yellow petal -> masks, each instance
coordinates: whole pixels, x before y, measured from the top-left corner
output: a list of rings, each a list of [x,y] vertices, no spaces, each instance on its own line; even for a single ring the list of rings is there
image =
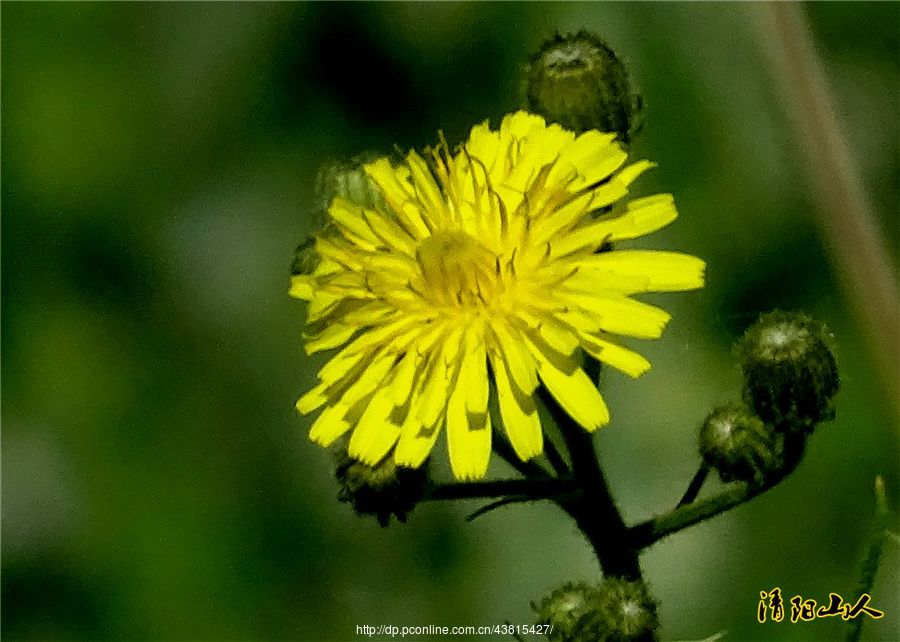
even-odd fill
[[[539,414],[531,395],[526,395],[511,385],[506,364],[500,356],[491,352],[491,364],[497,388],[499,410],[504,429],[512,446],[518,457],[525,461],[543,452],[543,439]]]
[[[696,257],[682,253],[650,250],[617,250],[593,255],[579,262],[579,267],[595,278],[601,287],[618,282],[630,283],[629,292],[654,291],[660,292],[689,290],[703,287],[704,281],[705,262]]]
[[[499,151],[499,145],[500,137],[498,132],[490,130],[488,122],[486,121],[473,127],[468,140],[465,146],[470,157],[479,159],[490,172]],[[455,157],[457,162],[465,156],[462,151]]]
[[[368,224],[376,235],[387,245],[394,250],[413,256],[415,252],[415,243],[408,233],[393,221],[382,214],[372,210],[364,210],[363,214]]]
[[[358,327],[351,325],[344,325],[339,323],[335,323],[328,326],[320,333],[305,342],[305,351],[309,354],[338,347],[349,341],[358,329]]]
[[[313,423],[310,430],[309,437],[311,440],[325,447],[329,446],[342,435],[350,429],[351,425],[344,417],[348,409],[344,406],[340,405],[326,407]]]
[[[418,418],[420,411],[421,398],[414,396],[411,402],[408,414],[401,428],[401,434],[394,453],[394,458],[397,465],[418,468],[425,460],[431,451],[440,432],[441,424],[440,420],[444,415],[442,410],[438,421],[429,429],[425,429]]]
[[[461,332],[461,328],[456,328],[439,339],[440,348],[432,352],[431,356],[425,370],[422,397],[419,405],[420,419],[425,427],[429,428],[437,422],[447,405],[450,390],[453,368],[449,367],[453,362],[459,348],[458,344]]]
[[[466,393],[463,387],[458,385],[451,396],[448,404],[446,421],[447,431],[447,443],[452,472],[457,479],[464,480],[480,479],[485,475],[489,462],[491,447],[491,429],[489,416],[486,412],[481,414],[469,414],[466,408]]]
[[[390,393],[396,405],[401,405],[406,403],[412,391],[416,372],[421,359],[413,349],[406,353],[395,368],[395,373],[392,381],[390,385]]]
[[[319,408],[327,402],[328,398],[325,392],[328,386],[321,383],[316,386],[305,393],[297,402],[295,406],[298,412],[304,415],[308,414]]]
[[[361,271],[364,267],[359,255],[358,249],[349,244],[343,239],[333,235],[331,236],[320,236],[316,238],[315,249],[318,255],[327,259],[331,262],[340,265],[344,270]]]
[[[400,435],[400,427],[392,423],[389,418],[390,412],[395,407],[387,389],[382,389],[375,393],[359,420],[352,434],[348,447],[348,451],[351,456],[370,466],[374,466],[384,457],[397,441]]]
[[[638,178],[642,173],[656,166],[653,162],[642,160],[629,165],[616,174],[608,181],[600,185],[593,190],[594,197],[594,206],[598,208],[605,207],[621,199],[628,193],[628,189],[632,182]]]
[[[518,333],[514,337],[511,330],[503,320],[491,319],[490,324],[496,347],[500,350],[508,367],[513,380],[520,389],[527,394],[531,394],[537,386],[537,380],[534,362]]]
[[[575,229],[561,239],[552,243],[550,257],[554,258],[568,255],[579,250],[594,250],[600,247],[603,243],[636,238],[653,232],[671,223],[678,216],[671,194],[661,194],[630,201],[626,212],[620,215],[600,218],[594,222]],[[595,201],[594,206],[600,206]]]
[[[342,296],[315,290],[307,308],[307,323],[313,323],[330,314],[336,308],[343,298]]]
[[[500,134],[501,138],[506,138],[523,139],[531,133],[536,130],[542,129],[546,126],[543,117],[520,110],[512,114],[506,115],[501,122],[500,129]]]
[[[439,225],[448,219],[447,206],[445,200],[426,163],[414,150],[409,152],[406,158],[415,186],[415,194],[423,206],[422,212],[426,218],[431,220],[433,224]]]
[[[470,413],[483,414],[487,411],[489,388],[487,373],[487,357],[483,333],[476,329],[468,332],[466,338],[466,348],[462,356],[461,369],[457,388],[464,387],[465,407]]]
[[[291,284],[289,294],[292,297],[308,301],[312,299],[315,286],[315,279],[309,275],[293,275],[291,278]]]
[[[542,244],[561,231],[566,231],[583,218],[592,207],[593,194],[587,193],[570,198],[557,208],[550,211],[548,215],[537,221],[531,229],[530,242],[535,245]]]
[[[641,338],[659,338],[671,317],[665,310],[651,305],[626,298],[620,298],[562,291],[556,295],[562,300],[578,307],[595,316],[598,327],[607,332]]]
[[[592,432],[609,421],[609,413],[602,396],[586,374],[572,359],[556,354],[538,342],[529,342],[529,346],[537,362],[539,376],[563,410],[585,429]]]
[[[558,318],[548,313],[537,313],[533,314],[523,310],[520,314],[520,318],[525,322],[530,330],[535,333],[545,342],[556,351],[567,356],[572,355],[579,345],[579,337],[573,329]]]
[[[384,199],[405,229],[417,240],[427,236],[431,233],[422,218],[420,208],[416,201],[412,187],[404,177],[409,175],[409,168],[394,168],[387,158],[382,158],[364,166],[364,170],[372,179],[378,187]]]
[[[618,345],[596,337],[584,334],[582,338],[582,344],[586,352],[596,359],[635,378],[640,376],[650,369],[651,365],[648,360],[641,355]]]
[[[619,168],[627,159],[627,155],[620,145],[614,142],[615,135],[594,130],[590,130],[582,134],[562,152],[559,162],[560,165],[571,164],[578,172],[580,178],[569,186],[571,191],[576,191],[595,184],[609,176]]]
[[[341,404],[351,407],[372,393],[384,381],[395,362],[396,358],[395,354],[384,351],[367,364],[358,379],[349,385],[341,398]]]
[[[374,234],[363,213],[365,209],[339,196],[334,198],[328,210],[330,216],[345,233],[346,237],[354,237],[362,241],[362,247],[371,250],[383,245],[382,241]]]

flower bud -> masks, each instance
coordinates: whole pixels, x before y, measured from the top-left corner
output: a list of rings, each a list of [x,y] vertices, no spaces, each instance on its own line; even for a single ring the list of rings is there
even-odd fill
[[[748,329],[738,346],[739,356],[744,376],[744,397],[746,402],[761,419],[783,432],[809,433],[817,422],[833,419],[834,415],[833,399],[839,388],[839,377],[833,353],[827,342],[828,333],[824,327],[807,316],[795,313],[773,312],[764,315]]]
[[[627,144],[639,128],[640,112],[640,98],[631,92],[625,67],[612,50],[595,35],[583,30],[576,34],[556,35],[546,41],[531,59],[526,72],[526,102],[529,110],[578,133],[591,129],[617,133],[620,141]]]
[[[553,625],[548,637],[555,642],[631,642],[653,640],[658,626],[657,605],[650,595],[644,583],[617,578],[610,578],[595,586],[584,583],[568,583],[557,589],[544,598],[539,606],[533,606],[537,614],[539,623]]]
[[[700,456],[710,468],[717,470],[722,482],[743,481],[761,484],[768,474],[781,468],[782,459],[779,435],[740,404],[729,404],[715,409],[705,420],[700,430],[699,439]]]
[[[599,592],[596,587],[582,582],[578,583],[569,582],[556,589],[542,599],[540,605],[531,604],[539,624],[550,625],[548,636],[552,642],[586,642],[597,639],[593,621],[596,609],[596,603]]]
[[[424,465],[417,469],[398,467],[390,455],[374,466],[369,466],[350,457],[344,449],[339,455],[339,459],[336,469],[336,477],[341,487],[338,497],[339,501],[350,503],[357,515],[374,515],[382,527],[388,526],[392,515],[405,524],[407,516],[424,495],[428,481],[428,466]]]
[[[620,578],[612,578],[604,581],[600,586],[599,605],[602,626],[600,640],[620,642],[655,639],[655,632],[658,627],[657,605],[650,595],[645,583],[641,581],[631,581]]]
[[[384,205],[377,187],[363,169],[364,164],[381,156],[367,151],[346,161],[325,164],[320,168],[315,180],[314,202],[310,214],[312,234],[296,249],[291,269],[291,275],[311,273],[316,267],[318,259],[314,250],[315,237],[331,230],[331,225],[327,212],[334,198],[339,196],[361,206],[376,209]]]
[[[315,185],[315,207],[324,219],[324,214],[330,206],[334,198],[338,196],[348,200],[357,205],[370,208],[378,208],[382,206],[383,202],[378,188],[362,167],[367,163],[384,156],[373,152],[365,152],[355,156],[351,159],[322,166],[317,175]]]

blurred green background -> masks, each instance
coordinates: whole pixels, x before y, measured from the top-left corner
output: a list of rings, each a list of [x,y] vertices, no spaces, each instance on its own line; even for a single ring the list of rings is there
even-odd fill
[[[527,55],[555,30],[595,30],[623,56],[646,105],[646,123],[633,151],[660,164],[636,186],[635,193],[674,192],[682,217],[642,244],[691,252],[709,261],[709,286],[699,293],[658,296],[675,317],[663,341],[629,343],[649,356],[655,368],[638,382],[610,373],[603,382],[614,422],[598,436],[606,472],[629,522],[670,509],[696,468],[696,428],[712,406],[738,397],[739,378],[730,343],[760,312],[775,308],[808,310],[833,328],[843,380],[836,421],[819,429],[798,472],[763,498],[657,544],[642,557],[646,577],[661,603],[662,635],[666,640],[698,640],[727,629],[727,640],[833,640],[843,635],[840,622],[756,624],[758,591],[773,588],[822,600],[831,592],[852,594],[873,511],[872,477],[886,474],[892,506],[898,506],[898,417],[818,235],[804,170],[769,68],[758,6],[751,4],[32,4],[2,4],[2,628],[7,640],[352,640],[357,624],[477,625],[530,621],[529,604],[565,580],[598,578],[598,567],[572,523],[551,505],[506,508],[467,525],[462,518],[478,504],[429,504],[418,507],[408,524],[382,529],[337,502],[330,456],[305,438],[308,424],[292,407],[315,373],[301,348],[302,305],[286,296],[292,251],[310,230],[314,177],[319,163],[365,151],[430,144],[438,127],[457,142],[476,121],[498,118],[520,104],[520,72]],[[823,3],[806,7],[843,124],[896,266],[898,253],[899,4]],[[890,541],[872,596],[887,616],[864,626],[864,639],[899,640],[898,545]]]

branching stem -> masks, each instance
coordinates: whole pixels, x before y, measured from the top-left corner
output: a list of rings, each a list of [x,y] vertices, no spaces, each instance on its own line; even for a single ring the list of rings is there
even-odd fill
[[[556,500],[558,504],[572,517],[593,548],[605,576],[626,578],[632,580],[641,580],[638,552],[628,541],[628,530],[612,497],[606,480],[599,463],[592,436],[573,421],[546,392],[542,391],[543,399],[559,427],[568,450],[575,482],[582,492],[574,497]]]
[[[689,504],[681,505],[670,512],[635,525],[628,529],[632,545],[642,550],[667,536],[731,509],[759,495],[776,485],[784,476],[779,476],[762,485],[755,485],[744,482],[737,483],[734,487],[707,499]]]

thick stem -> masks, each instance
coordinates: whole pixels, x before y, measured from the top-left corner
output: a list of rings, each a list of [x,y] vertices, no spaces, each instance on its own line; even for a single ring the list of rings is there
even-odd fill
[[[591,545],[597,557],[604,575],[608,577],[621,577],[631,580],[641,580],[638,550],[629,544],[628,530],[611,494],[597,457],[592,435],[586,432],[579,426],[547,395],[542,393],[546,404],[560,429],[569,452],[575,482],[582,491],[577,497],[558,499],[557,503],[572,517]]]

